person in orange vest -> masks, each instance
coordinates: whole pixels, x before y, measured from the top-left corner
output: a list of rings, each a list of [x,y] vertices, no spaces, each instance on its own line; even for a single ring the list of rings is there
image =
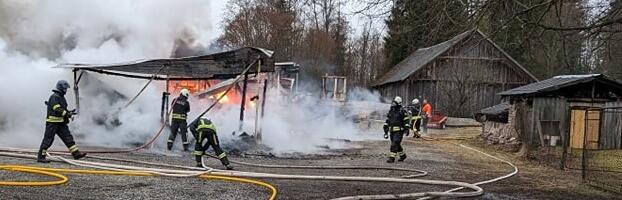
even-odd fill
[[[425,99],[423,100],[422,115],[422,127],[423,133],[427,134],[427,129],[428,131],[427,125],[432,116],[432,112],[433,110],[432,105],[427,101],[429,100]]]

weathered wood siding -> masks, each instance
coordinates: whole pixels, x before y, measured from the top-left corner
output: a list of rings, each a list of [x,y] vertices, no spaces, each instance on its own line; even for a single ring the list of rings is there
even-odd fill
[[[450,116],[465,117],[472,117],[473,113],[487,107],[495,105],[502,101],[496,94],[510,89],[528,84],[534,81],[531,77],[512,62],[501,52],[479,34],[475,34],[470,38],[456,45],[441,55],[404,81],[382,85],[377,88],[384,97],[389,98],[400,96],[407,102],[415,98],[424,98],[429,100],[437,111],[441,111]]]
[[[528,125],[526,126],[526,130],[522,130],[525,132],[527,141],[522,141],[533,146],[539,146],[543,143],[540,142],[544,139],[540,137],[541,134],[538,129],[538,124],[541,121],[559,121],[561,130],[560,129],[560,134],[562,142],[565,143],[568,141],[569,137],[568,133],[569,111],[569,106],[568,102],[564,99],[560,98],[548,97],[539,97],[533,99],[531,108],[529,110],[529,114]]]
[[[599,145],[600,149],[622,149],[622,109],[604,109],[602,115],[600,138]],[[622,107],[622,101],[615,102],[609,102],[605,104],[605,107]]]

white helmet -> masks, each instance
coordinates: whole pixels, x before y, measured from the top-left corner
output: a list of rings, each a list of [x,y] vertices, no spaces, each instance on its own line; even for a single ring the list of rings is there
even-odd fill
[[[394,101],[397,105],[401,105],[402,101],[402,98],[398,96],[397,95],[394,99]]]
[[[190,94],[189,90],[184,88],[184,89],[181,90],[180,93],[182,96],[189,97],[189,92]]]
[[[415,98],[412,102],[412,104],[417,105],[415,104],[419,104],[419,99]]]

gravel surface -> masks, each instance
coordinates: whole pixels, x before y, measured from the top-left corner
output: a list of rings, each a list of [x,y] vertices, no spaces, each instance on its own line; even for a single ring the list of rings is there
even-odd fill
[[[330,150],[328,154],[306,155],[293,154],[277,156],[235,156],[230,159],[245,162],[282,165],[346,165],[369,166],[391,166],[418,169],[428,171],[429,175],[423,178],[428,179],[476,182],[497,177],[511,172],[512,168],[502,163],[460,147],[451,143],[465,143],[511,161],[518,165],[521,171],[518,175],[506,180],[482,186],[486,194],[472,199],[615,199],[621,196],[594,189],[581,183],[579,171],[562,171],[530,165],[523,162],[512,154],[494,151],[475,139],[454,141],[425,141],[418,139],[407,138],[404,146],[409,157],[405,162],[390,164],[385,163],[388,141],[384,140],[352,142],[353,149]],[[195,178],[144,177],[89,175],[68,174],[69,182],[63,186],[40,187],[0,187],[0,199],[234,199],[267,199],[270,193],[267,189],[253,185],[215,180],[204,180]],[[352,195],[375,194],[385,194],[430,191],[444,191],[451,187],[411,184],[325,181],[309,180],[288,180],[264,179],[279,189],[279,199],[327,199]],[[354,176],[397,177],[408,174],[403,172],[380,170],[325,170],[261,168],[237,165],[235,170],[289,174]],[[190,166],[194,165],[194,158],[186,152],[143,151],[129,154],[97,154],[102,156]],[[76,168],[70,165],[59,163],[39,164],[27,159],[0,157],[0,164],[14,164],[63,168]],[[479,128],[465,128],[461,129],[430,130],[430,136],[470,136],[478,134]],[[0,180],[48,180],[50,178],[17,172],[0,171]],[[207,163],[211,167],[221,168],[220,162],[210,158]],[[86,160],[101,161],[91,157]]]

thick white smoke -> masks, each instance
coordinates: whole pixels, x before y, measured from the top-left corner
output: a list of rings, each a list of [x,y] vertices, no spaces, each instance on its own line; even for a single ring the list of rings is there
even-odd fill
[[[43,102],[47,100],[56,81],[60,79],[72,80],[71,71],[50,67],[62,63],[116,63],[140,59],[169,57],[175,51],[175,41],[182,40],[195,46],[209,46],[209,38],[213,38],[215,19],[210,19],[209,1],[197,0],[172,1],[166,0],[133,1],[77,0],[54,1],[0,0],[0,90],[4,96],[0,100],[0,145],[15,147],[36,147],[40,144],[44,130],[45,106]],[[81,114],[70,126],[79,143],[91,146],[126,147],[131,143],[140,143],[151,137],[159,127],[161,93],[164,87],[162,83],[152,83],[136,102],[118,114],[120,126],[103,126],[101,121],[121,107],[140,90],[147,81],[107,76],[90,73],[84,77],[80,84],[81,100]],[[352,116],[385,105],[378,103],[379,96],[362,89],[350,91],[349,99],[366,103],[349,103],[345,106],[332,102],[323,102],[314,96],[292,102],[276,101],[275,90],[269,92],[265,115],[262,123],[264,138],[263,142],[277,153],[292,152],[315,152],[323,147],[338,148],[344,144],[326,139],[332,138],[356,140],[368,137],[359,135],[361,131],[353,121]],[[208,116],[215,122],[222,140],[232,141],[238,138],[230,133],[238,129],[239,105],[229,105],[210,112]],[[243,131],[254,132],[255,107],[248,106]],[[209,104],[192,99],[192,117],[196,116]],[[66,96],[71,109],[75,106],[73,89]],[[168,129],[161,137],[156,147],[161,147],[168,134]],[[58,140],[56,146],[63,146]]]
[[[72,73],[68,70],[50,68],[59,63],[115,63],[147,58],[156,58],[169,57],[174,50],[176,40],[183,40],[193,45],[209,44],[208,38],[213,38],[214,20],[210,20],[209,1],[195,0],[174,1],[162,0],[138,1],[108,1],[102,0],[86,1],[76,0],[54,1],[14,0],[0,0],[0,90],[4,94],[0,101],[0,145],[38,147],[43,135],[45,115],[45,106],[43,102],[47,100],[56,81],[60,79],[71,80]],[[104,113],[111,113],[124,104],[127,100],[113,101],[101,91],[113,89],[130,99],[146,81],[142,80],[133,80],[90,74],[81,82],[82,104],[81,115],[71,127],[79,142],[102,145],[121,145],[142,140],[152,135],[159,125],[161,85],[152,84],[136,102],[118,116],[122,123],[119,127],[112,129],[96,125],[92,119]],[[71,108],[75,106],[73,92],[68,92],[67,97]],[[98,82],[97,78],[108,85],[104,87]]]

